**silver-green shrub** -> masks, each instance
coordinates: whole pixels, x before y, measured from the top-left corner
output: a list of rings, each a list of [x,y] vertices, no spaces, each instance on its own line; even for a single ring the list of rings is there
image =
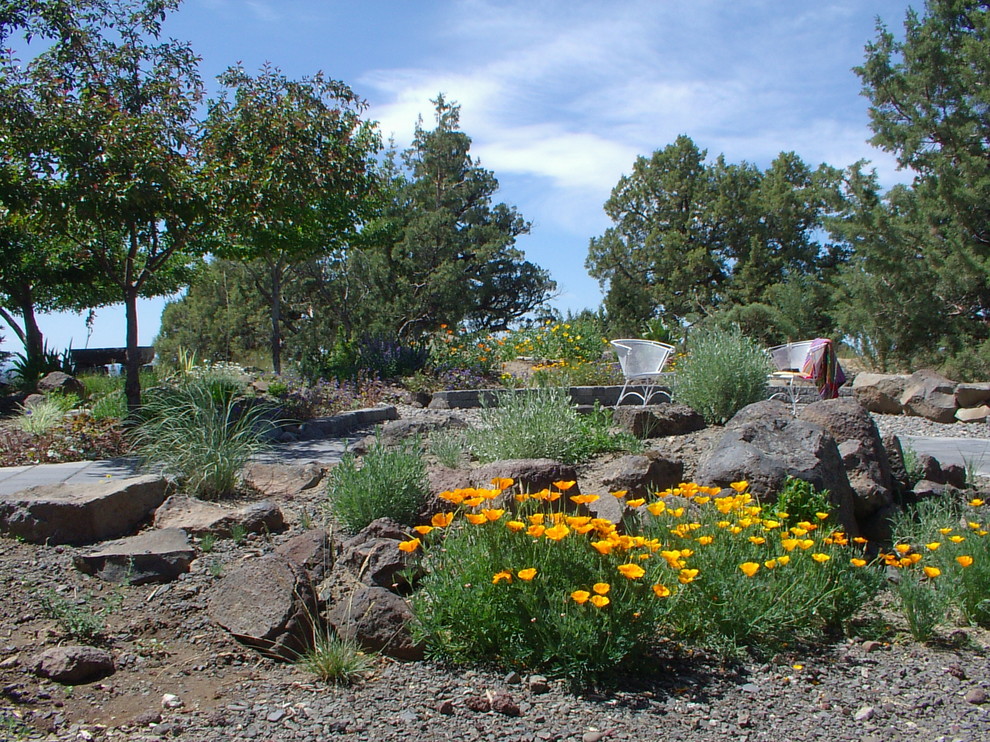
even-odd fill
[[[687,357],[678,362],[673,384],[674,401],[688,405],[701,414],[709,424],[723,424],[746,405],[766,399],[768,374],[773,370],[769,356],[761,346],[746,336],[737,328],[703,330],[692,336]]]

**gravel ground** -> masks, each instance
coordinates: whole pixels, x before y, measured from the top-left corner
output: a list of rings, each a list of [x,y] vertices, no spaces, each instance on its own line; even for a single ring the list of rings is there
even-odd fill
[[[331,739],[376,740],[661,740],[683,738],[694,740],[958,740],[968,742],[990,739],[990,634],[980,628],[949,628],[931,645],[909,640],[902,620],[881,601],[866,608],[851,635],[813,646],[797,646],[771,658],[744,657],[731,662],[666,641],[657,652],[651,677],[626,677],[607,690],[574,691],[561,682],[486,670],[445,668],[429,662],[402,663],[375,656],[367,674],[352,687],[327,686],[294,665],[267,660],[238,644],[205,616],[205,591],[233,564],[267,552],[299,531],[298,514],[316,511],[317,499],[280,503],[296,526],[278,537],[250,537],[241,545],[225,539],[194,562],[192,571],[171,585],[118,588],[81,574],[72,567],[72,548],[36,546],[0,537],[0,740],[179,740],[183,742],[283,742]],[[117,672],[101,681],[71,688],[41,680],[30,671],[34,655],[68,639],[40,607],[39,597],[52,591],[82,607],[107,609],[102,643],[115,655]],[[978,426],[932,426],[919,419],[877,416],[882,431],[926,435],[942,429],[974,431]],[[430,414],[403,408],[404,416]],[[475,422],[476,411],[461,415]],[[165,693],[177,698],[163,705]]]

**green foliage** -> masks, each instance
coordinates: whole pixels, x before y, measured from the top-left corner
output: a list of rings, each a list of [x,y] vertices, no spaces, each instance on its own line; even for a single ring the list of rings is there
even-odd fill
[[[357,458],[351,454],[345,455],[339,464],[332,469],[326,480],[330,511],[349,532],[356,533],[378,518],[389,517],[400,523],[411,525],[425,506],[428,494],[425,466],[418,441],[406,442],[395,448],[386,447],[380,440],[376,440],[359,466]]]
[[[708,313],[726,305],[773,304],[769,288],[786,282],[791,274],[821,277],[832,268],[832,249],[818,241],[823,218],[838,197],[839,172],[824,165],[813,171],[793,153],[781,153],[765,172],[748,163],[729,164],[720,156],[712,164],[690,138],[682,136],[650,157],[637,157],[632,173],[619,179],[604,208],[615,225],[590,243],[586,266],[606,292],[605,304],[614,330],[625,327],[635,331],[645,321],[657,317],[674,327],[689,316]]]
[[[46,343],[40,353],[36,355],[21,353],[14,354],[14,359],[11,364],[14,387],[25,392],[34,392],[40,379],[49,373],[55,371],[62,371],[71,374],[73,370],[69,349],[61,352],[50,349]]]
[[[14,423],[22,430],[33,435],[42,435],[48,432],[64,419],[66,412],[60,403],[46,398],[21,409]]]
[[[230,535],[231,540],[238,546],[243,545],[247,536],[247,531],[244,525],[236,523],[231,526]]]
[[[240,387],[226,374],[204,373],[180,378],[173,384],[157,387],[148,391],[138,424],[133,433],[136,450],[146,466],[176,477],[186,492],[199,497],[216,498],[233,493],[238,486],[240,472],[251,456],[264,448],[264,435],[272,427],[263,404],[247,404],[237,396]]]
[[[511,333],[505,340],[505,344],[513,349],[516,355],[527,356],[543,361],[564,361],[570,363],[593,363],[601,360],[606,343],[600,323],[592,319],[572,319],[568,321],[556,321],[550,320]]]
[[[723,424],[744,406],[767,398],[767,377],[772,369],[768,355],[759,345],[742,334],[738,327],[728,330],[712,330],[700,331],[691,337],[688,357],[679,361],[673,385],[673,395],[676,400],[691,407],[701,414],[709,424]]]
[[[778,496],[775,507],[778,511],[787,513],[786,521],[790,526],[802,521],[809,522],[816,522],[820,520],[818,513],[829,514],[832,509],[828,490],[818,490],[809,482],[794,477],[788,476],[782,489]]]
[[[458,468],[464,461],[467,448],[466,435],[462,430],[436,430],[429,435],[429,451],[438,460],[440,464],[449,468]]]
[[[820,639],[824,632],[838,627],[880,589],[884,578],[879,570],[849,561],[859,555],[844,535],[807,522],[800,537],[788,532],[736,484],[737,494],[719,498],[719,489],[688,484],[643,500],[616,494],[625,511],[621,529],[610,522],[566,511],[569,483],[556,483],[549,491],[519,496],[512,515],[494,502],[508,495],[500,490],[457,490],[440,495],[457,510],[433,516],[428,534],[403,544],[410,551],[424,548],[420,565],[427,573],[412,596],[417,625],[431,655],[451,662],[544,670],[582,682],[599,680],[618,670],[634,672],[648,668],[651,644],[663,636],[732,653],[743,647],[772,650],[801,639]],[[574,496],[578,504],[597,495]]]
[[[200,548],[203,553],[208,553],[212,552],[216,544],[216,535],[212,533],[205,533],[200,539]]]
[[[122,389],[101,395],[91,404],[91,413],[94,419],[99,420],[124,420],[128,413],[126,398]]]
[[[63,632],[73,639],[83,643],[91,644],[97,640],[103,631],[104,627],[103,615],[109,612],[105,606],[99,609],[94,609],[92,605],[93,597],[89,596],[80,600],[70,600],[50,590],[40,594],[40,600],[45,614],[56,621]]]
[[[967,503],[945,498],[932,498],[903,513],[892,525],[896,549],[887,559],[888,564],[901,570],[898,593],[908,623],[916,622],[921,633],[933,630],[932,622],[942,623],[948,616],[940,607],[949,606],[963,622],[990,627],[990,520],[987,513],[989,505],[980,498],[975,498]],[[927,574],[933,567],[939,574]],[[935,618],[928,617],[928,612],[937,614]]]
[[[595,386],[602,385],[621,385],[623,381],[621,370],[617,363],[601,361],[597,362],[579,362],[570,363],[565,361],[534,366],[529,382],[529,386],[545,387]]]
[[[300,655],[296,663],[301,669],[314,675],[322,681],[336,685],[350,685],[360,679],[370,668],[369,659],[355,640],[341,637],[328,631],[322,632],[317,631],[312,646]]]
[[[567,463],[583,461],[596,454],[614,450],[632,450],[639,447],[639,443],[632,435],[611,432],[611,412],[600,409],[585,417],[578,413],[566,390],[558,388],[545,388],[502,392],[497,395],[496,405],[482,409],[482,426],[468,431],[468,446],[472,454],[483,462],[522,458],[548,458]]]
[[[904,572],[900,575],[893,589],[901,608],[902,613],[908,624],[910,634],[915,640],[924,642],[932,639],[935,635],[937,627],[945,620],[945,612],[949,602],[949,597],[946,592],[940,588],[937,581],[920,578],[917,574]]]

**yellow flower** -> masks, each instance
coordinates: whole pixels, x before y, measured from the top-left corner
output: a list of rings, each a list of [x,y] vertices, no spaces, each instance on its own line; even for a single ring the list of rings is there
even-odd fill
[[[645,498],[639,498],[626,501],[626,505],[632,508],[637,508],[641,506],[645,503]]]
[[[986,502],[982,499],[976,498],[969,501],[969,505],[973,507],[979,507],[981,506]]]
[[[702,536],[697,539],[697,541],[700,545],[705,546],[710,545],[714,540],[712,536],[706,535],[707,536]]]
[[[739,565],[739,569],[748,577],[753,577],[758,571],[760,567],[759,563],[753,562],[745,562]]]
[[[492,579],[492,584],[497,584],[502,581],[510,582],[511,584],[512,579],[512,575],[508,570],[504,570],[495,574]]]
[[[952,532],[953,529],[949,527],[939,528],[939,533],[943,535],[947,535]]]
[[[449,512],[447,513],[438,513],[433,515],[431,519],[431,525],[437,528],[441,528],[449,526],[453,520],[454,516],[454,512]]]
[[[665,598],[671,596],[671,590],[667,587],[661,584],[656,584],[652,586],[652,590],[658,598]]]
[[[620,490],[610,493],[610,494],[617,499],[622,499],[627,495],[628,491],[626,490]]]
[[[798,545],[802,550],[806,550],[814,546],[814,540],[810,539],[799,540]]]
[[[854,543],[860,544],[860,545],[868,543],[868,540],[865,538],[857,536],[852,539]]]
[[[603,595],[594,595],[590,598],[590,602],[597,608],[602,608],[606,606],[611,602],[609,598]]]
[[[956,557],[956,561],[964,568],[971,566],[973,564],[974,560],[972,556],[964,555]]]
[[[544,519],[545,517],[543,513],[536,513],[529,516],[528,515],[528,519],[532,525],[540,525],[544,524]]]
[[[591,542],[591,546],[602,555],[606,555],[612,552],[615,545],[613,542],[605,540],[600,540],[598,541]]]
[[[925,574],[929,579],[933,579],[937,577],[941,574],[941,570],[937,567],[925,566],[923,570]]]
[[[787,539],[782,539],[781,544],[785,551],[789,552],[796,548],[798,544],[798,540],[791,538],[785,538]]]
[[[755,545],[761,545],[766,543],[766,539],[762,537],[756,536],[752,536],[747,539]]]
[[[685,568],[680,570],[678,581],[682,584],[688,584],[694,580],[699,573],[699,569],[691,569]]]
[[[941,543],[939,542],[933,542],[926,544],[926,548],[932,551],[936,550],[940,547]]]
[[[442,492],[437,496],[440,498],[448,501],[455,505],[460,505],[466,497],[462,490],[454,490]]]
[[[514,485],[514,481],[512,478],[502,477],[496,477],[491,480],[491,483],[495,489],[502,490],[508,489]]]
[[[730,487],[738,493],[742,493],[746,491],[749,487],[749,482],[744,480],[742,481],[730,483]]]
[[[558,524],[544,531],[544,535],[548,538],[554,541],[560,541],[570,533],[570,529],[562,523],[558,523]]]
[[[576,590],[571,593],[571,598],[579,604],[583,604],[588,601],[591,596],[590,592],[582,590]]]
[[[465,513],[464,517],[468,522],[472,524],[477,525],[483,524],[487,522],[487,518],[484,514],[476,513]]]
[[[819,520],[825,520],[829,517],[829,513],[820,512],[816,512],[815,515]]]
[[[398,545],[399,550],[407,553],[411,553],[417,550],[421,546],[421,541],[418,537],[413,539],[401,542]]]
[[[663,500],[654,502],[647,506],[647,509],[653,516],[658,517],[666,510],[666,504]]]
[[[822,553],[814,553],[810,556],[817,562],[823,564],[827,562],[831,559],[830,555]]]
[[[424,525],[414,526],[414,530],[421,535],[427,535],[433,530],[433,526]]]
[[[855,567],[862,567],[866,565],[867,561],[863,559],[859,558],[851,558],[850,563]]]
[[[911,546],[908,544],[898,544],[894,546],[895,550],[902,555],[907,554],[911,550]]]
[[[534,568],[526,568],[518,571],[517,574],[518,578],[524,581],[531,581],[536,575],[538,571]]]
[[[476,507],[484,502],[486,498],[479,495],[475,495],[475,496],[463,499],[463,504],[469,507]]]
[[[769,570],[770,569],[774,569],[778,564],[778,559],[771,559],[764,562],[764,567]]]
[[[608,593],[610,589],[610,584],[608,583],[600,582],[593,585],[592,590],[596,593],[600,595],[604,595]]]
[[[514,532],[518,532],[526,528],[525,522],[520,521],[512,520],[507,522],[506,521],[506,526],[510,531]]]
[[[584,504],[588,504],[597,501],[599,498],[599,496],[594,494],[586,494],[582,495],[571,496],[569,499],[576,504],[580,505]]]
[[[545,534],[545,526],[536,524],[530,526],[527,530],[527,535],[536,538],[538,538]]]
[[[964,541],[965,537],[957,535],[956,535],[948,537],[950,538],[948,539],[954,543],[960,543]]]
[[[553,482],[553,486],[557,488],[562,491],[566,491],[570,489],[575,486],[576,482],[572,480],[567,481],[559,481]]]
[[[625,563],[627,564],[618,565],[617,569],[623,576],[629,579],[637,579],[641,577],[645,574],[645,569],[634,563]]]
[[[482,514],[488,521],[492,522],[499,519],[506,511],[503,509],[482,509]]]

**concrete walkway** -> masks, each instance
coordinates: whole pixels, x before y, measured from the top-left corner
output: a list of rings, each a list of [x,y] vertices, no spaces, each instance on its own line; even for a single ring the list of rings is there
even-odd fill
[[[134,459],[102,460],[0,468],[0,495],[9,494],[36,485],[64,482],[79,483],[95,481],[109,477],[134,476],[138,474],[137,463]],[[967,438],[942,438],[901,436],[902,443],[917,452],[932,455],[944,465],[955,463],[962,465],[982,476],[990,477],[990,440]],[[258,456],[257,460],[267,463],[297,464],[312,461],[327,463],[337,462],[358,435],[347,438],[331,438],[279,445]]]

